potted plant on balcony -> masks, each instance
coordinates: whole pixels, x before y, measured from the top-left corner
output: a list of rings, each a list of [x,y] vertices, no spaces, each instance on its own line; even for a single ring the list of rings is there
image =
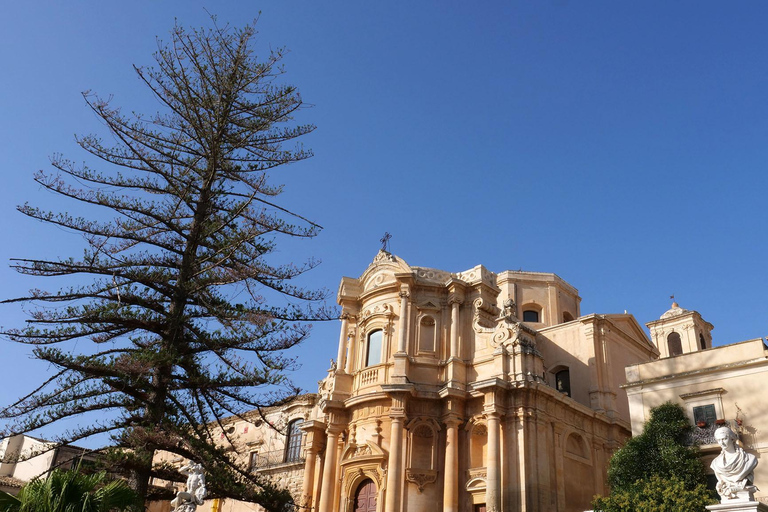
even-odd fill
[[[724,419],[717,419],[715,422],[716,425],[721,426],[725,425],[726,424],[726,420]]]
[[[705,428],[707,425],[708,424],[704,421],[699,421],[695,424],[700,428]]]

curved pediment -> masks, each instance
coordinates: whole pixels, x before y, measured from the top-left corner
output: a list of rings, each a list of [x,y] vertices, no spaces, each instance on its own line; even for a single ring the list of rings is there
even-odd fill
[[[366,291],[396,282],[395,274],[402,273],[412,273],[411,267],[402,259],[385,251],[380,250],[373,261],[360,277],[358,281],[362,284],[363,290]]]
[[[388,460],[388,453],[379,446],[371,441],[368,441],[364,444],[357,445],[355,444],[351,444],[342,452],[342,465],[352,461],[369,460]]]

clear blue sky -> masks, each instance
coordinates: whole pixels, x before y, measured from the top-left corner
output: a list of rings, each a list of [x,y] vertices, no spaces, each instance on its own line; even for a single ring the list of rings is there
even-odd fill
[[[286,75],[313,107],[300,117],[319,126],[305,141],[317,154],[312,160],[279,171],[286,188],[283,203],[326,227],[315,241],[281,246],[286,260],[320,257],[324,264],[305,279],[307,285],[335,290],[342,275],[358,277],[377,252],[383,232],[392,232],[391,250],[411,264],[459,272],[480,263],[495,271],[510,269],[555,272],[580,290],[583,314],[631,311],[641,324],[657,318],[670,306],[670,294],[714,324],[715,345],[766,335],[766,186],[768,182],[768,3],[682,2],[549,1],[205,2],[195,0],[111,2],[89,1],[6,2],[0,20],[0,167],[4,184],[0,192],[0,296],[8,298],[45,283],[18,276],[4,265],[9,258],[80,254],[79,237],[26,219],[14,207],[24,202],[67,206],[33,184],[32,172],[48,166],[48,157],[58,151],[75,160],[85,159],[72,136],[102,129],[79,95],[86,88],[113,97],[116,105],[148,113],[156,108],[130,66],[151,64],[156,36],[165,37],[176,19],[186,26],[208,25],[207,10],[218,15],[220,22],[245,23],[260,14],[260,48],[287,46]],[[50,369],[28,360],[26,347],[0,344],[0,403],[6,403],[42,380]],[[295,380],[312,392],[337,350],[338,324],[321,325],[298,354],[304,367]],[[20,325],[24,318],[17,308],[1,307],[0,325]]]

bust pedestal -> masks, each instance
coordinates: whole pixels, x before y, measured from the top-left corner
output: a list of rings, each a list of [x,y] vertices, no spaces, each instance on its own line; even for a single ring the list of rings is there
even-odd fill
[[[768,512],[768,505],[757,501],[748,501],[740,499],[734,499],[727,502],[708,506],[705,508],[709,511],[728,512]]]

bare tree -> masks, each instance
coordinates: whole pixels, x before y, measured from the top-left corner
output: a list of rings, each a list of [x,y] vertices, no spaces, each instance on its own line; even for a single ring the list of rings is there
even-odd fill
[[[174,477],[167,467],[153,466],[153,456],[161,449],[195,460],[205,465],[212,495],[236,497],[277,509],[288,496],[237,465],[234,457],[215,445],[220,418],[286,402],[298,392],[285,374],[295,363],[283,353],[308,337],[308,320],[328,318],[322,306],[313,307],[325,294],[296,286],[294,280],[317,262],[275,264],[272,253],[281,237],[314,237],[320,227],[273,201],[282,189],[269,180],[272,169],[312,156],[295,141],[315,128],[291,121],[303,103],[295,87],[281,83],[281,49],[258,61],[251,48],[256,24],[240,29],[215,25],[210,29],[188,30],[176,25],[167,44],[159,43],[155,67],[134,69],[162,106],[159,113],[149,116],[125,113],[88,91],[84,100],[108,129],[114,142],[91,135],[76,139],[79,145],[105,167],[104,171],[54,155],[52,172],[38,172],[34,179],[47,190],[104,211],[86,219],[25,204],[18,209],[27,216],[80,233],[87,243],[82,258],[11,260],[19,273],[35,276],[76,276],[81,284],[50,293],[38,290],[4,302],[36,302],[26,328],[1,330],[12,341],[33,345],[34,357],[51,363],[58,371],[35,390],[0,411],[6,425],[2,435],[29,432],[73,416],[86,415],[81,426],[55,439],[61,445],[108,432],[117,448],[109,455],[119,468],[126,471],[139,494],[147,500],[151,476]],[[94,346],[83,353],[72,353],[75,343],[86,339]]]

